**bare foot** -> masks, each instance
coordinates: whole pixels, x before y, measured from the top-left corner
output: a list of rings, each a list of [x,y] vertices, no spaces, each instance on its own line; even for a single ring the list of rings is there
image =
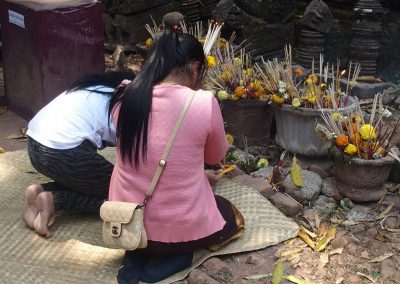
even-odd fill
[[[43,191],[42,185],[34,184],[27,187],[25,195],[25,202],[23,210],[23,220],[28,227],[34,229],[34,222],[39,212],[39,211],[36,205],[36,200],[37,196]]]
[[[36,203],[39,212],[34,222],[34,228],[37,233],[44,236],[48,238],[51,237],[51,234],[48,227],[54,222],[54,218],[55,214],[54,207],[53,196],[51,192],[42,192],[37,196]]]

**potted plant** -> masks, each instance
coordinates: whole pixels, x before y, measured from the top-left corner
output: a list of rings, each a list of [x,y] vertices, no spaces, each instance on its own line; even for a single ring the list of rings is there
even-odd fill
[[[250,53],[240,46],[234,47],[231,40],[225,42],[225,45],[217,49],[208,57],[211,68],[209,68],[207,78],[207,88],[213,91],[220,102],[222,114],[224,119],[226,130],[234,137],[235,145],[242,149],[246,146],[264,146],[268,144],[270,137],[270,131],[273,117],[273,113],[268,104],[269,98],[265,86],[258,78],[251,61]]]
[[[334,174],[337,178],[339,189],[344,196],[354,201],[374,201],[378,200],[386,193],[386,189],[382,186],[389,176],[390,171],[395,159],[400,160],[392,142],[392,139],[399,129],[399,119],[394,126],[386,125],[383,121],[383,116],[388,115],[388,111],[381,106],[381,95],[377,94],[374,99],[372,110],[368,120],[361,110],[359,103],[356,110],[345,116],[335,111],[321,114],[324,122],[317,125],[317,131],[322,134],[323,138],[331,143],[333,148],[334,164]]]
[[[320,140],[315,134],[315,126],[317,122],[322,122],[320,116],[322,112],[329,112],[334,106],[338,106],[337,111],[344,114],[350,112],[355,106],[356,99],[349,95],[350,87],[355,85],[360,69],[358,64],[353,70],[350,64],[348,85],[345,92],[341,90],[340,80],[344,73],[339,71],[337,67],[326,64],[324,68],[323,56],[320,57],[319,74],[314,72],[314,61],[312,65],[311,73],[305,78],[301,69],[295,70],[292,66],[291,48],[289,47],[285,48],[286,55],[284,62],[279,62],[276,59],[272,61],[264,61],[256,66],[257,71],[261,76],[262,80],[267,87],[267,91],[271,96],[271,102],[274,107],[274,111],[277,131],[276,136],[276,142],[284,149],[296,154],[312,157],[318,157],[327,156],[329,145]]]

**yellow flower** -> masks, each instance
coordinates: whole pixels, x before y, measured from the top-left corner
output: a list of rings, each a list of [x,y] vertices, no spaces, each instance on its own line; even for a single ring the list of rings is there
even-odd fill
[[[357,147],[353,144],[348,144],[344,151],[346,154],[351,155],[355,154],[357,151]]]
[[[316,83],[318,82],[318,78],[317,75],[313,74],[314,75],[309,75],[307,81],[310,80],[311,80],[311,82],[315,84]]]
[[[205,39],[200,39],[199,41],[203,46],[205,42]]]
[[[231,97],[230,95],[230,99],[234,101],[236,101],[240,99],[241,98],[236,95],[234,93]]]
[[[335,141],[336,145],[343,148],[344,147],[348,146],[349,144],[349,138],[348,136],[344,134],[341,134],[337,136]]]
[[[260,98],[266,95],[266,91],[263,87],[259,87],[257,91],[256,92],[256,98]]]
[[[292,101],[292,105],[295,109],[296,108],[300,107],[301,103],[299,99],[298,98],[294,98]]]
[[[258,169],[265,168],[267,168],[269,164],[268,160],[264,158],[260,158],[257,163],[257,165],[256,165]]]
[[[145,44],[147,49],[149,49],[151,46],[153,42],[152,38],[149,38],[147,39]]]
[[[226,71],[223,72],[220,77],[221,77],[222,80],[226,82],[230,80],[232,76],[230,72],[226,70]]]
[[[245,88],[242,86],[240,86],[236,88],[234,92],[235,95],[240,98],[241,97],[245,96],[246,92]]]
[[[362,139],[367,140],[372,140],[376,138],[377,138],[377,134],[376,134],[375,130],[372,125],[368,124],[364,124],[360,129],[359,132],[362,138]]]
[[[217,66],[217,64],[215,58],[215,57],[209,55],[208,57],[207,55],[207,65],[209,68],[213,68]]]
[[[284,103],[284,98],[281,97],[275,94],[271,96],[272,101],[279,105]]]
[[[228,91],[227,93],[225,90],[220,90],[219,92],[218,90],[217,96],[219,100],[224,101],[222,100],[227,100],[229,97]]]
[[[233,144],[234,142],[234,137],[230,134],[226,134],[226,137],[229,144]]]
[[[337,120],[342,119],[342,115],[340,113],[336,112],[334,112],[333,114],[332,112],[332,117],[333,121],[339,121]]]
[[[248,68],[244,70],[243,69],[243,74],[249,76],[253,75],[254,71],[253,68]]]
[[[238,66],[242,64],[242,62],[241,58],[237,57],[235,57],[234,60],[234,64]]]
[[[313,95],[312,95],[307,98],[308,102],[312,104],[316,104],[316,101],[317,97]]]

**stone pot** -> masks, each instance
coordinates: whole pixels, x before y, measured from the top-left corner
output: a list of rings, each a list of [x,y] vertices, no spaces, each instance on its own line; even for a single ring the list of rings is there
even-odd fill
[[[349,161],[344,161],[340,154],[336,154],[333,173],[337,178],[337,184],[342,195],[354,201],[362,202],[375,201],[380,200],[380,198],[386,194],[387,189],[383,186],[388,178],[395,159],[389,156],[374,160],[366,160],[358,158],[353,158]]]
[[[273,117],[273,112],[271,108],[268,104],[268,102],[248,99],[242,99],[244,100],[233,101],[227,100],[221,102],[221,110],[225,124],[226,132],[232,135],[235,140],[234,144],[238,147],[243,149],[245,145],[242,137],[247,137],[247,146],[265,146],[269,143],[271,126]]]
[[[305,108],[294,108],[290,105],[285,104],[274,108],[277,132],[276,137],[276,141],[282,148],[295,154],[311,157],[322,157],[327,156],[330,143],[323,141],[316,132],[315,130],[317,123],[324,124],[323,120],[320,116],[321,112],[320,110]],[[350,98],[352,104],[338,110],[341,114],[348,114],[351,110],[355,110],[357,106],[356,99]],[[323,112],[331,112],[332,110],[328,109],[324,109]]]

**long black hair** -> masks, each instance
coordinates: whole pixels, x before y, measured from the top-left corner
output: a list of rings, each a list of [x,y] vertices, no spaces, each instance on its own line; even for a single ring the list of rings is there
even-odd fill
[[[95,74],[90,75],[77,80],[71,85],[69,89],[67,89],[67,93],[80,90],[86,90],[90,89],[92,93],[93,92],[103,94],[107,94],[112,95],[115,91],[104,91],[103,87],[107,87],[115,89],[119,86],[124,79],[130,80],[134,79],[135,75],[133,71],[125,70],[120,71],[106,71],[105,73]],[[94,90],[93,87],[97,86]]]
[[[177,33],[168,28],[161,33],[157,35],[149,51],[148,56],[136,78],[128,85],[122,95],[118,97],[114,96],[111,100],[110,105],[110,112],[114,108],[116,104],[121,103],[116,130],[116,135],[119,143],[122,159],[124,160],[128,157],[129,162],[137,167],[139,166],[140,151],[144,163],[146,160],[149,117],[151,112],[152,102],[153,86],[163,80],[172,72],[177,74],[184,73],[191,76],[191,69],[195,62],[199,62],[199,70],[200,78],[204,79],[206,67],[204,52],[201,44],[196,38],[188,34]]]

